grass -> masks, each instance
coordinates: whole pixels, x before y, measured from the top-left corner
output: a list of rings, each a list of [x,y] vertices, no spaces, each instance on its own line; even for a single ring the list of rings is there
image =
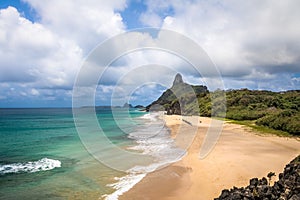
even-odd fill
[[[258,133],[266,135],[266,134],[270,134],[282,137],[295,137],[295,136],[290,134],[290,133],[278,130],[273,129],[263,126],[259,126],[255,124],[255,120],[247,120],[241,121],[229,119],[225,119],[225,121],[236,124],[243,125],[247,127],[251,128],[251,130],[258,132]]]

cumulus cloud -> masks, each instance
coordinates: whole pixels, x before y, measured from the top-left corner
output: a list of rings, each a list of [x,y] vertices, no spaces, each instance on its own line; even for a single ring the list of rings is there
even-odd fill
[[[190,76],[197,77],[201,82],[201,76],[215,77],[214,81],[206,80],[205,82],[211,89],[223,88],[219,81],[216,80],[219,74],[214,65],[205,53],[195,42],[181,34],[172,31],[160,30],[155,34],[153,29],[145,29],[144,32],[129,32],[110,39],[101,45],[91,53],[82,68],[76,83],[77,91],[81,94],[82,88],[91,87],[95,87],[99,80],[100,88],[108,88],[108,86],[116,86],[111,92],[111,98],[113,105],[123,105],[134,92],[138,88],[142,85],[151,83],[155,83],[167,88],[171,86],[176,73],[180,72],[185,76]],[[91,98],[93,94],[85,94],[86,98]],[[145,98],[150,99],[150,95]],[[152,99],[146,101],[154,101]],[[80,102],[84,101],[81,98]]]
[[[152,27],[161,27],[161,26],[163,23],[163,18],[167,16],[173,14],[173,2],[169,0],[163,0],[165,1],[159,0],[147,0],[143,3],[147,6],[147,10],[143,13],[141,14],[140,19],[140,20],[144,25]]]
[[[249,87],[253,89],[269,89],[276,90],[299,89],[300,59],[300,45],[299,41],[300,29],[298,25],[300,18],[298,10],[300,2],[295,0],[277,1],[245,1],[231,0],[225,1],[215,0],[211,1],[193,0],[182,1],[178,0],[147,0],[143,2],[147,8],[145,12],[141,13],[139,20],[146,26],[153,26],[176,31],[189,37],[200,45],[204,49],[195,53],[195,48],[183,42],[180,37],[171,37],[162,30],[156,33],[131,32],[124,38],[117,39],[113,45],[108,46],[104,51],[89,57],[85,64],[90,65],[90,71],[85,74],[86,86],[96,83],[100,75],[91,76],[99,72],[99,66],[106,71],[100,79],[98,91],[103,93],[98,98],[107,99],[105,95],[111,95],[114,91],[113,86],[117,84],[130,85],[135,81],[135,88],[128,87],[124,94],[134,91],[145,83],[155,82],[158,76],[162,81],[157,81],[165,87],[170,86],[174,75],[178,72],[183,74],[186,81],[195,84],[210,84],[209,89],[216,89],[219,83],[216,78],[214,67],[206,58],[205,51],[217,66],[225,84],[226,88],[234,88]],[[16,98],[36,98],[48,100],[65,100],[70,101],[71,92],[76,75],[84,59],[95,46],[109,38],[126,31],[125,22],[119,12],[127,8],[130,1],[120,0],[105,1],[83,0],[54,0],[50,1],[30,0],[24,0],[34,9],[38,18],[32,22],[23,17],[16,8],[10,7],[0,10],[0,84],[1,90],[0,97],[1,101]],[[186,57],[197,61],[200,73],[184,58],[169,51],[165,51],[163,47],[172,47]],[[153,91],[162,89],[157,85],[153,87],[147,85],[132,94],[132,101],[143,95],[146,89]],[[153,46],[162,47],[161,49],[138,49],[144,46]],[[146,74],[142,71],[138,70],[140,66],[149,68]],[[130,49],[136,47],[135,51],[126,52],[126,48]],[[112,61],[107,69],[106,59]],[[151,66],[161,66],[156,68]]]
[[[72,41],[58,36],[56,34],[39,23],[34,23],[22,17],[15,8],[9,7],[0,11],[0,22],[1,26],[0,35],[0,42],[2,47],[0,50],[0,60],[1,70],[0,81],[5,82],[18,82],[31,84],[35,84],[39,87],[67,87],[71,87],[74,78],[80,62],[82,58],[82,49]]]
[[[120,15],[116,11],[124,8],[125,1],[106,1],[102,2],[96,1],[57,1],[45,2],[30,0],[26,1],[36,12],[39,18],[32,22],[25,18],[14,7],[10,7],[0,10],[0,83],[6,83],[8,89],[2,88],[0,95],[6,97],[5,99],[14,98],[18,96],[40,96],[40,100],[45,99],[57,99],[61,97],[48,98],[49,88],[55,94],[57,89],[62,97],[66,97],[70,103],[70,97],[69,93],[73,86],[74,81],[85,56],[99,43],[111,36],[124,31],[122,19]],[[16,88],[14,93],[8,88]]]
[[[162,16],[163,23],[162,28],[174,30],[184,34],[190,37],[196,41],[202,46],[218,67],[223,77],[239,78],[241,77],[248,78],[253,77],[258,73],[264,73],[266,77],[270,74],[277,74],[278,76],[282,73],[295,73],[300,71],[300,55],[299,57],[300,46],[299,42],[300,29],[298,25],[300,15],[297,9],[300,5],[299,1],[290,0],[286,1],[245,1],[242,3],[236,0],[224,1],[183,1],[171,0],[169,1],[149,0],[148,5],[156,6],[159,8],[162,3],[166,7],[172,7],[175,14],[168,16]],[[149,12],[155,10],[154,8],[149,8]],[[151,18],[151,14],[149,14],[149,21]]]
[[[46,1],[34,0],[24,0],[27,2],[35,9],[40,18],[40,22],[46,27],[62,37],[71,39],[88,53],[91,50],[99,43],[111,36],[120,33],[124,31],[124,25],[122,21],[122,17],[116,11],[125,9],[126,4],[125,0],[96,1],[94,0],[67,0],[63,1],[59,0]]]

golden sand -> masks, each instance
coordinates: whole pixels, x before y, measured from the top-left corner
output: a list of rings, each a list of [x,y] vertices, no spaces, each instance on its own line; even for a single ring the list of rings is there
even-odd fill
[[[183,159],[164,168],[148,174],[144,179],[123,195],[118,199],[125,200],[196,200],[209,200],[218,197],[223,189],[235,186],[240,187],[248,185],[250,179],[254,177],[260,178],[267,175],[271,171],[276,173],[277,175],[282,172],[285,165],[300,153],[300,143],[297,139],[273,136],[263,136],[251,131],[240,125],[232,124],[225,122],[223,125],[223,129],[217,143],[210,153],[203,159],[198,158],[201,146],[208,129],[211,125],[212,119],[200,117],[183,117],[174,115],[163,117],[171,131],[171,136],[175,141],[178,146],[184,147],[188,145],[187,154]],[[189,138],[193,138],[190,144]],[[196,137],[192,137],[194,132]],[[186,141],[183,136],[187,136]]]

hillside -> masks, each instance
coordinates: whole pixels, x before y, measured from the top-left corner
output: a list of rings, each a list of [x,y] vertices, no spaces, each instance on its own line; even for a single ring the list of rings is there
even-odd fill
[[[178,73],[175,77],[172,87],[168,89],[155,101],[146,107],[147,112],[151,109],[156,110],[160,109],[159,110],[163,109],[163,110],[167,111],[167,114],[189,115],[193,115],[197,114],[199,115],[198,107],[197,103],[198,97],[202,96],[206,96],[209,92],[206,86],[196,86],[190,85],[184,82],[183,83],[182,76]],[[163,108],[159,107],[163,105]]]
[[[243,89],[237,90],[230,90],[224,91],[218,90],[213,92],[209,92],[206,86],[195,86],[184,83],[180,74],[177,74],[172,87],[168,89],[154,102],[147,106],[147,110],[156,109],[164,109],[168,114],[199,115],[209,117],[222,117],[226,116],[227,119],[242,121],[250,121],[259,126],[265,126],[273,129],[287,132],[294,135],[300,135],[300,90],[280,92],[263,91]],[[222,96],[226,96],[226,102],[222,97]]]

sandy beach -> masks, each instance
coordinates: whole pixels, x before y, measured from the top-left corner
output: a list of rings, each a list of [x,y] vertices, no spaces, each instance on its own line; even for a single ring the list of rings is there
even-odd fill
[[[186,156],[181,160],[166,167],[149,174],[140,182],[127,192],[120,197],[121,200],[155,200],[183,200],[192,199],[207,200],[217,198],[223,189],[228,189],[234,186],[240,187],[248,185],[250,179],[254,177],[260,178],[267,175],[271,171],[276,173],[276,175],[283,171],[285,165],[300,153],[300,141],[294,138],[289,138],[258,134],[240,125],[232,124],[224,122],[222,131],[217,143],[209,154],[203,159],[199,158],[200,149],[208,129],[211,125],[212,120],[210,118],[196,117],[184,117],[174,115],[170,116],[164,116],[164,120],[171,131],[170,135],[179,147],[188,147]],[[277,175],[272,181],[278,179]]]

